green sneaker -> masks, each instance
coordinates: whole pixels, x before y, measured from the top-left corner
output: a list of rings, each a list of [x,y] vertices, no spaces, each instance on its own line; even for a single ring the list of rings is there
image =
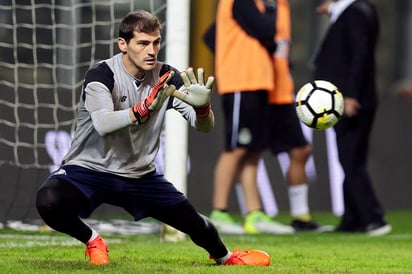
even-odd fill
[[[248,214],[245,219],[244,226],[245,233],[252,234],[266,233],[271,234],[291,234],[295,232],[294,228],[290,226],[279,223],[273,220],[272,218],[261,211],[255,211]]]
[[[211,221],[216,227],[221,234],[245,234],[245,232],[241,225],[241,224],[235,222],[235,221],[229,213],[214,209],[211,213],[209,218]]]

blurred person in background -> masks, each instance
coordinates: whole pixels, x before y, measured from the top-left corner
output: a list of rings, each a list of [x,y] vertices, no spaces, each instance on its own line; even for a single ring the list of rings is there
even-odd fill
[[[257,186],[257,167],[263,151],[267,146],[267,109],[268,91],[274,89],[273,68],[270,54],[275,48],[274,42],[276,15],[276,5],[275,1],[251,0],[220,0],[218,3],[216,23],[205,35],[206,43],[215,53],[215,69],[219,93],[222,97],[224,124],[225,147],[218,160],[215,170],[214,178],[213,207],[210,218],[222,233],[234,234],[247,233],[263,233],[286,234],[295,232],[292,227],[276,222],[263,212]],[[236,223],[228,211],[229,197],[234,181],[240,181],[244,194],[247,213],[242,226]],[[254,32],[255,38],[248,34]]]
[[[342,118],[334,127],[339,158],[345,175],[343,185],[344,213],[336,230],[342,232],[361,232],[376,236],[386,234],[391,231],[391,227],[386,221],[384,211],[375,193],[367,168],[368,151],[370,136],[378,103],[378,99],[375,75],[375,53],[379,31],[379,20],[375,6],[369,0],[340,0],[336,1],[327,1],[317,7],[316,12],[329,16],[330,20],[330,26],[323,40],[313,57],[313,79],[326,80],[335,84],[343,94],[345,110]]]
[[[309,189],[308,180],[305,168],[310,156],[312,152],[312,145],[308,143],[303,133],[300,122],[296,113],[294,95],[294,84],[290,69],[291,24],[289,0],[277,0],[276,32],[275,36],[276,50],[272,53],[274,72],[274,89],[270,90],[268,98],[269,106],[269,149],[275,156],[282,152],[287,152],[289,159],[289,164],[285,175],[285,179],[288,185],[288,193],[290,209],[290,213],[292,218],[291,226],[297,231],[315,231],[320,232],[332,230],[331,226],[322,226],[315,222],[312,218],[309,207],[308,194]]]

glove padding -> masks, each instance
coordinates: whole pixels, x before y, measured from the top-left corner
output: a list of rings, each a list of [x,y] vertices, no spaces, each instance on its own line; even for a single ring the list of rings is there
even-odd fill
[[[152,111],[160,109],[164,102],[176,89],[174,85],[167,86],[167,84],[174,74],[174,70],[170,70],[161,76],[158,82],[152,89],[148,97],[143,100],[139,101],[133,108],[133,112],[137,120],[141,123]]]
[[[180,73],[182,79],[184,83],[185,89],[181,90],[175,90],[172,95],[180,99],[195,108],[196,112],[201,115],[208,114],[210,110],[210,95],[214,82],[214,76],[209,76],[207,80],[206,84],[204,84],[204,68],[197,68],[197,80],[194,73],[193,68],[189,68],[184,71]]]

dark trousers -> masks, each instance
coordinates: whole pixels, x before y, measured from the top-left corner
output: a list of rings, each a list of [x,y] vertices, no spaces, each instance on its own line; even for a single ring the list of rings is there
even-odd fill
[[[344,214],[342,218],[341,225],[353,228],[365,229],[368,224],[379,222],[383,221],[384,212],[377,198],[370,178],[367,171],[368,148],[371,130],[375,115],[375,110],[362,110],[360,114],[351,118],[344,116],[335,127],[339,157],[342,166],[345,174],[343,186],[344,204]]]

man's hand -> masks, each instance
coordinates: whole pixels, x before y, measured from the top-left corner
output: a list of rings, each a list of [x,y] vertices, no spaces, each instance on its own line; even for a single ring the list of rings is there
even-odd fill
[[[264,0],[263,3],[265,8],[265,12],[268,13],[275,13],[277,9],[277,4],[275,0]]]
[[[171,70],[166,73],[162,75],[158,83],[152,88],[151,92],[148,97],[143,100],[139,101],[132,109],[135,116],[137,120],[141,123],[152,111],[157,110],[161,107],[166,99],[176,90],[174,85],[167,86],[168,81],[173,77],[174,71]]]
[[[214,82],[214,76],[209,76],[205,85],[204,80],[204,68],[197,68],[197,80],[192,67],[187,69],[180,74],[184,83],[185,89],[181,90],[175,90],[172,95],[193,106],[198,115],[207,115],[210,110],[210,95]]]
[[[320,5],[316,7],[316,12],[319,14],[328,15],[329,13],[329,9],[330,5],[334,2],[331,0],[327,0],[321,4]]]
[[[353,117],[357,115],[358,115],[360,108],[361,110],[361,106],[360,104],[356,99],[348,97],[344,97],[344,110],[345,114],[349,117]]]

